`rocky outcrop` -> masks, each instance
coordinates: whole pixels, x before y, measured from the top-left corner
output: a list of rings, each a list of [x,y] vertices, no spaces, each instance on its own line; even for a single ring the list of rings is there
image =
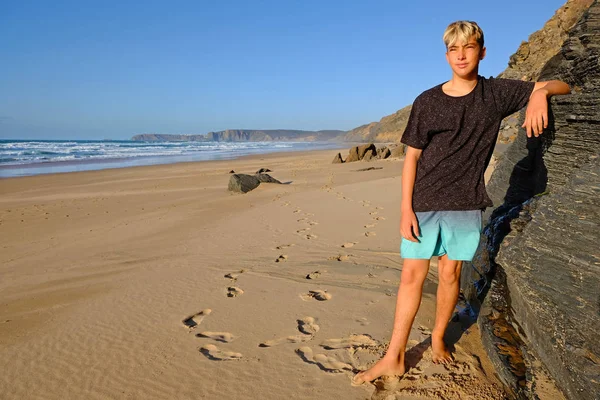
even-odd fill
[[[385,159],[391,157],[400,157],[404,155],[406,146],[403,144],[391,144],[387,146],[376,147],[374,143],[370,143],[365,145],[355,146],[349,149],[349,153],[345,160],[343,160],[340,152],[334,158],[333,163],[345,163],[359,161],[367,161],[379,159]]]
[[[517,52],[510,57],[509,66],[499,77],[505,78],[527,80],[537,80],[543,67],[549,59],[559,53],[563,44],[568,37],[568,33],[571,28],[579,19],[585,10],[587,10],[594,0],[569,0],[566,4],[557,11],[551,19],[547,21],[543,28],[530,35],[529,39],[521,44]]]
[[[281,184],[281,182],[267,174],[262,173],[254,175],[240,174],[231,174],[227,190],[240,193],[246,193],[254,189],[260,185],[260,183],[274,183]]]
[[[580,17],[564,38],[558,34],[554,40],[562,40],[556,52],[539,50],[541,54],[552,55],[541,66],[536,64],[527,70],[525,62],[511,65],[524,67],[529,78],[538,75],[540,80],[559,79],[571,84],[573,94],[552,99],[550,127],[540,138],[527,139],[523,130],[519,131],[516,140],[501,157],[488,186],[488,192],[498,207],[491,212],[480,249],[472,265],[465,265],[462,282],[463,291],[476,307],[477,299],[486,294],[479,319],[483,342],[502,379],[517,398],[536,398],[540,376],[548,374],[568,399],[600,399],[600,266],[597,241],[600,227],[600,107],[600,4],[595,0],[585,12],[581,12],[583,1],[569,1],[556,15],[564,15],[564,9],[579,7]],[[542,32],[531,38],[551,37]],[[490,278],[496,274],[490,289]]]
[[[335,130],[307,131],[299,130],[223,130],[225,131],[210,132],[205,135],[156,134],[142,134],[133,136],[131,140],[138,141],[208,141],[231,142],[238,142],[275,141],[321,141],[342,140],[345,131]]]
[[[334,164],[343,163],[344,161],[341,155],[341,153],[337,153],[332,162]]]

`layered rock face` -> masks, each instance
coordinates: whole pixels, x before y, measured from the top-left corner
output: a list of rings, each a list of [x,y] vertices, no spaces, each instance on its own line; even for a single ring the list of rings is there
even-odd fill
[[[485,287],[486,273],[494,266],[502,279],[496,281],[485,299],[479,320],[484,341],[492,360],[508,361],[513,377],[499,373],[518,398],[534,398],[537,392],[536,383],[537,359],[541,362],[568,399],[600,399],[600,256],[598,243],[600,228],[600,60],[600,4],[596,1],[569,1],[567,5],[590,5],[566,36],[559,51],[542,66],[526,71],[529,77],[539,74],[539,80],[558,79],[569,83],[573,89],[573,94],[552,99],[550,127],[541,138],[527,139],[523,130],[499,162],[487,189],[495,204],[503,204],[493,211],[485,232],[486,236],[471,269],[467,270],[462,283],[466,295],[472,299]]]
[[[509,62],[509,67],[499,77],[503,78],[527,80],[537,80],[542,69],[548,59],[559,53],[563,42],[566,40],[569,30],[579,19],[583,11],[589,8],[594,0],[569,0],[564,6],[560,8],[550,20],[545,25],[542,29],[534,33],[530,36],[528,41],[522,43],[516,53],[512,55]]]

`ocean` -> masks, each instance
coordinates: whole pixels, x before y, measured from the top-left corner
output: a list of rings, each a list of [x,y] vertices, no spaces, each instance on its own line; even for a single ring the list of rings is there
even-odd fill
[[[242,156],[287,151],[299,151],[342,148],[343,144],[332,142],[154,142],[99,140],[0,140],[0,178],[103,169],[197,161],[232,159]]]

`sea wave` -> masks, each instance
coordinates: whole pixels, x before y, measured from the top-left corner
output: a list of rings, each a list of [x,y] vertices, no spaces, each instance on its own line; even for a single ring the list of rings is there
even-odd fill
[[[31,175],[52,172],[63,172],[120,167],[171,163],[178,162],[229,159],[252,154],[263,154],[282,151],[292,151],[322,149],[340,147],[339,143],[325,142],[150,142],[128,141],[69,141],[0,140],[0,177]]]

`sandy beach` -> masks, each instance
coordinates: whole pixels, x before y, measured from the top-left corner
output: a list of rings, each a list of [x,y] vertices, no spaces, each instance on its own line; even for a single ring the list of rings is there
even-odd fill
[[[336,150],[250,156],[234,160],[191,163],[0,179],[0,371],[0,398],[5,399],[499,399],[505,396],[482,348],[477,327],[461,319],[451,323],[448,338],[455,345],[455,364],[440,367],[432,363],[429,337],[435,310],[436,268],[433,264],[409,342],[409,370],[402,380],[383,380],[353,388],[350,377],[382,356],[390,336],[401,267],[398,230],[402,158],[331,165]],[[248,194],[235,194],[228,191],[229,170],[251,174],[263,167],[271,169],[271,176],[287,184],[263,184]],[[356,171],[366,167],[382,168],[368,171]]]

